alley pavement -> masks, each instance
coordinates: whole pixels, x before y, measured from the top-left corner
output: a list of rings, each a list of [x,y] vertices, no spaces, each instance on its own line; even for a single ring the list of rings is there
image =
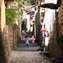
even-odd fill
[[[10,62],[8,63],[52,63],[49,59],[43,56],[42,57],[39,53],[41,52],[33,51],[35,52],[31,51],[19,51],[21,52],[17,51],[13,51],[10,57]]]
[[[38,51],[36,50],[40,48],[39,47],[35,45],[34,48],[31,43],[28,48],[28,46],[26,46],[25,42],[23,43],[19,43],[17,48],[14,52],[13,50],[10,56],[9,63],[55,63],[51,61],[52,60],[47,57],[43,55],[45,54],[43,54],[41,56],[40,52],[42,51]]]

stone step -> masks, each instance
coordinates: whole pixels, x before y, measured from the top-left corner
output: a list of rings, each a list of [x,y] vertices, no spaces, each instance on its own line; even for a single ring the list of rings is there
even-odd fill
[[[38,51],[36,50],[40,47],[19,47],[15,50],[20,51]]]

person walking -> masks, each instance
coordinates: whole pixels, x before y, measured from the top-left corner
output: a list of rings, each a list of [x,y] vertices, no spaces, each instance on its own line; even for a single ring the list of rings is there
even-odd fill
[[[29,37],[27,35],[26,40],[26,45],[28,48],[30,44],[29,43]]]
[[[26,40],[26,46],[29,47],[29,40]]]
[[[35,38],[33,34],[32,37],[32,44],[34,48],[35,42]]]
[[[49,40],[49,34],[47,30],[45,33],[45,43],[44,52],[47,53],[48,52]]]

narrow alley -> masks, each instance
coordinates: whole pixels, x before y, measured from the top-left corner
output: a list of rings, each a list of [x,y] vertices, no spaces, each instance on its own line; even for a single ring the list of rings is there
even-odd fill
[[[0,0],[0,63],[63,63],[63,0]]]

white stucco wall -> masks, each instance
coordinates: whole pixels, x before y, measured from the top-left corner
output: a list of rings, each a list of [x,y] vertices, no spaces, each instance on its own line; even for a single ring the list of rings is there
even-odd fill
[[[44,18],[44,22],[46,30],[50,33],[51,31],[52,33],[54,29],[55,17],[55,10],[51,9],[46,9],[45,15]]]
[[[30,31],[30,15],[26,15],[27,21],[27,32]]]

